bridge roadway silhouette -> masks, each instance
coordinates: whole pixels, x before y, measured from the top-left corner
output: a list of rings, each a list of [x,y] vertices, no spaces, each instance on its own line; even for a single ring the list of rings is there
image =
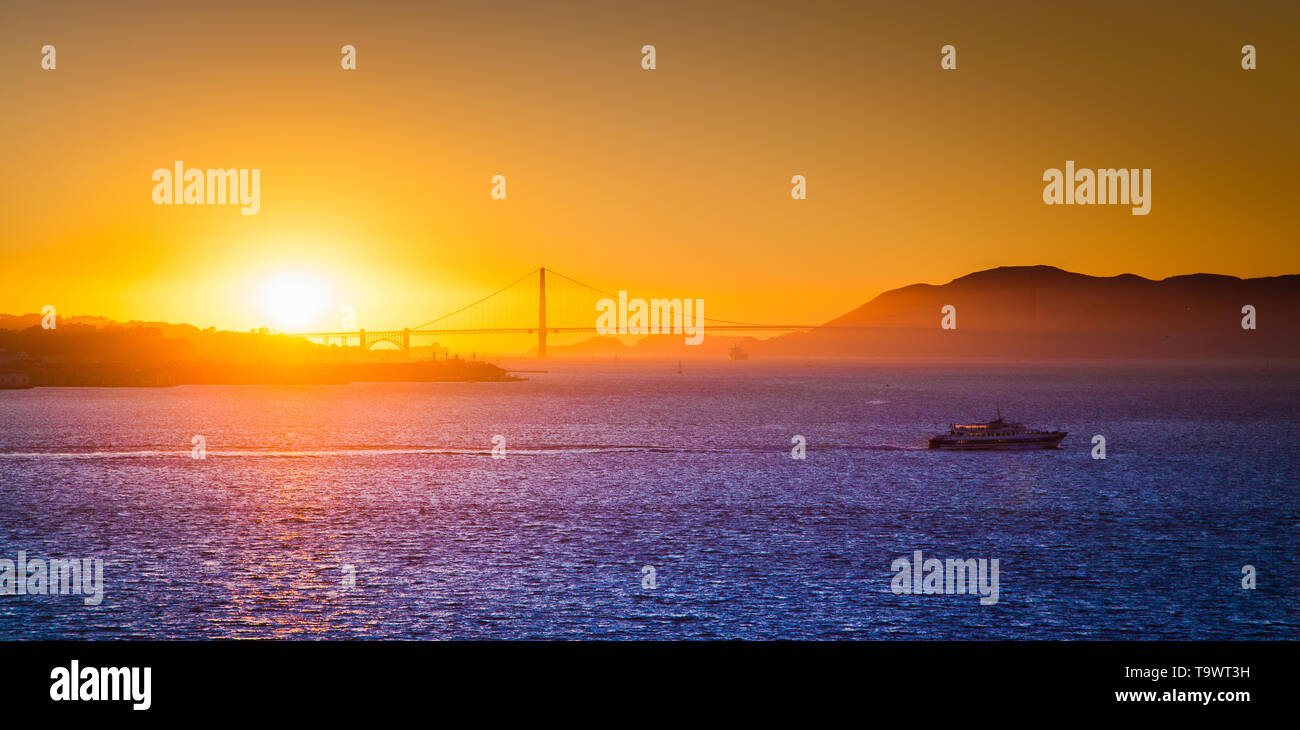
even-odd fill
[[[538,357],[547,358],[547,334],[582,333],[598,334],[594,322],[595,309],[589,305],[585,310],[594,323],[589,325],[548,325],[547,273],[584,291],[610,298],[617,299],[619,295],[601,290],[554,271],[542,267],[526,274],[510,284],[472,303],[413,328],[397,330],[359,330],[327,332],[289,333],[315,341],[323,340],[328,344],[336,340],[348,347],[354,339],[364,350],[380,343],[389,343],[408,353],[412,337],[431,336],[523,334],[536,334],[538,338]],[[522,325],[485,324],[486,318],[500,316],[502,309],[518,309],[519,293],[516,286],[531,279],[535,274],[537,278],[536,324]],[[704,331],[797,331],[813,329],[822,325],[768,324],[737,322],[705,317]],[[502,303],[502,297],[511,300]],[[552,303],[557,300],[553,292]],[[526,294],[531,301],[531,291]]]

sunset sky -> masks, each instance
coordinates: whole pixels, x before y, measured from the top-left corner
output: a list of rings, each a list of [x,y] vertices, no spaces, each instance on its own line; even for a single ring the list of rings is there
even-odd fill
[[[310,3],[130,3],[129,15],[106,3],[24,2],[0,4],[0,251],[0,312],[34,312],[54,303],[62,314],[173,321],[237,330],[271,324],[257,293],[268,278],[305,273],[328,290],[316,329],[337,329],[339,305],[354,305],[362,328],[419,325],[544,265],[609,290],[707,299],[710,316],[753,321],[826,321],[891,288],[1008,264],[1047,264],[1098,276],[1130,272],[1154,278],[1199,271],[1256,277],[1300,272],[1296,170],[1300,160],[1300,4],[1293,2],[1089,3],[1085,12],[1056,2],[602,2]],[[1081,167],[1153,168],[1151,214],[1134,217],[1127,206],[1045,206],[1042,173],[1070,159]],[[237,206],[157,206],[151,201],[152,171],[180,160],[193,167],[261,169],[261,211],[242,217]],[[956,45],[958,70],[941,71],[939,48]],[[343,44],[357,46],[357,71],[339,68]],[[807,176],[808,200],[791,200],[791,176]],[[1258,70],[1241,70],[1241,46],[1258,48]],[[507,176],[508,200],[490,199],[491,177]],[[644,44],[657,47],[657,70],[640,68]],[[41,48],[57,48],[57,70],[41,70]]]

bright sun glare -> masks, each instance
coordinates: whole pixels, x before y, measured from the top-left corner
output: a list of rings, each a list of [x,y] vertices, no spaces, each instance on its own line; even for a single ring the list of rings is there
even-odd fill
[[[319,277],[305,273],[291,272],[278,274],[267,280],[261,287],[261,309],[275,327],[286,330],[301,328],[315,321],[323,312],[327,304],[329,285]]]

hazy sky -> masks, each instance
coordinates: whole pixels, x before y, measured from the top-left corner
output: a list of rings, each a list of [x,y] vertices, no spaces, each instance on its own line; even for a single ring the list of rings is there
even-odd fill
[[[706,298],[710,316],[753,321],[825,321],[890,288],[918,281],[940,283],[971,271],[1005,264],[1048,264],[1099,276],[1130,272],[1154,278],[1203,271],[1253,277],[1300,272],[1296,170],[1300,157],[1300,2],[1266,2],[1016,3],[956,2],[374,2],[66,3],[23,0],[0,3],[0,252],[0,312],[31,312],[54,303],[61,313],[189,322],[237,330],[268,323],[255,294],[262,282],[282,272],[306,272],[331,286],[322,328],[337,328],[336,305],[353,304],[362,327],[408,327],[455,308],[543,265],[609,289],[644,295]],[[1069,159],[1086,168],[1152,168],[1152,212],[1134,217],[1127,206],[1046,206],[1042,172]],[[237,206],[154,206],[152,172],[177,160],[188,166],[261,169],[261,212],[242,217]],[[939,69],[943,44],[956,45],[958,70]],[[1258,70],[1241,70],[1241,46],[1258,48]],[[339,68],[343,44],[357,47],[357,71]],[[508,200],[490,199],[491,177],[507,177]],[[808,200],[792,201],[790,179],[807,177]],[[44,44],[56,46],[57,70],[40,69]],[[645,43],[657,48],[657,70],[640,68]]]

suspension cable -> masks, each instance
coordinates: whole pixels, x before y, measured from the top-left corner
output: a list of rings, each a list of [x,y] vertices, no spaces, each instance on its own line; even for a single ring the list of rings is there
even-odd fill
[[[428,321],[412,329],[418,330],[445,319],[460,313],[498,295],[538,272],[540,270],[533,270],[513,282],[490,294],[476,301],[462,307],[450,313]]]

